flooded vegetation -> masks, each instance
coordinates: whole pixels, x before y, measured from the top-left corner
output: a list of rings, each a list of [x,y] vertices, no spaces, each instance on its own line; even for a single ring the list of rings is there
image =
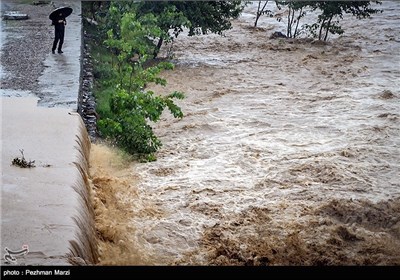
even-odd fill
[[[142,251],[154,264],[229,265],[398,265],[400,261],[399,120],[399,76],[400,72],[399,3],[387,1],[382,6],[384,12],[364,21],[345,18],[343,22],[346,32],[323,43],[308,39],[269,39],[270,35],[281,27],[279,22],[261,17],[257,28],[253,28],[254,6],[247,7],[243,14],[223,36],[214,35],[187,37],[181,36],[174,42],[175,70],[164,72],[163,76],[168,82],[167,88],[153,87],[156,92],[168,92],[172,89],[185,92],[187,98],[178,102],[186,116],[180,121],[167,116],[154,128],[164,145],[157,154],[157,161],[149,163],[135,163],[125,170],[136,178],[118,189],[118,203],[125,211],[125,229],[132,242],[132,249]],[[112,173],[107,180],[126,178]]]

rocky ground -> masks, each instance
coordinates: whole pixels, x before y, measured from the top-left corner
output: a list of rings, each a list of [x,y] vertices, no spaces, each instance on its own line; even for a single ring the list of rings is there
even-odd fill
[[[19,96],[24,95],[20,91],[27,92],[36,96],[42,96],[39,83],[39,78],[43,73],[46,66],[44,62],[51,49],[54,36],[54,31],[48,16],[54,8],[61,4],[43,0],[44,4],[35,5],[34,2],[30,3],[14,1],[14,2],[1,3],[1,14],[8,11],[18,11],[23,14],[27,14],[29,18],[26,20],[3,20],[1,23],[3,44],[1,48],[1,56],[2,74],[1,87],[5,90],[2,95],[8,96],[11,91],[13,96]],[[92,93],[93,76],[90,55],[86,45],[83,49],[82,60],[83,65],[82,80],[79,94],[78,111],[82,117],[92,140],[95,140],[97,136],[97,115],[95,111],[95,102]]]
[[[53,38],[53,28],[48,16],[54,8],[51,4],[40,5],[11,3],[2,3],[1,10],[3,14],[6,11],[19,11],[28,15],[30,19],[24,20],[6,20],[2,21],[2,32],[7,32],[8,36],[3,43],[1,55],[1,64],[5,75],[2,79],[1,84],[2,89],[24,90],[35,92],[39,89],[38,80],[45,67],[43,62],[50,51]]]

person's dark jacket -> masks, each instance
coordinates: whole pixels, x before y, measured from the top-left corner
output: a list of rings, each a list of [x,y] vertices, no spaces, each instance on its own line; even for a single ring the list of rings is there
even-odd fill
[[[66,23],[66,20],[64,16],[58,16],[53,20],[52,21],[52,25],[53,25],[57,28],[64,28]],[[59,20],[63,20],[63,22],[59,22]]]

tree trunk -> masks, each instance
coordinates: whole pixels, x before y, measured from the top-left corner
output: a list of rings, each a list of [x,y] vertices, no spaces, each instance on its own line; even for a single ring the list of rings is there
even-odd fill
[[[262,8],[260,10],[261,2],[263,1],[259,1],[258,3],[258,7],[256,15],[256,21],[255,19],[254,27],[257,27],[257,24],[259,19],[264,11],[265,8],[268,2],[269,1],[265,1],[265,2]]]
[[[153,58],[156,58],[157,57],[163,43],[163,39],[164,38],[160,37],[156,47],[153,53]]]
[[[328,40],[327,39],[328,33],[330,28],[332,17],[331,17],[328,22],[327,25],[326,32],[324,37],[324,41]]]
[[[258,22],[258,20],[261,15],[260,9],[261,3],[261,1],[258,2],[258,7],[256,15],[256,19],[254,25],[254,27],[256,27]]]
[[[321,40],[322,36],[322,31],[324,27],[325,21],[325,19],[323,19],[323,20],[320,27],[318,39]]]
[[[297,33],[300,19],[302,14],[302,9],[304,8],[301,8],[299,12],[299,14],[297,18],[297,21],[294,34],[294,38],[296,38]]]
[[[257,25],[260,15],[261,14],[257,13],[256,18],[254,25],[254,27],[257,27]]]
[[[286,36],[289,38],[291,37],[291,12],[292,10],[289,5],[288,16],[287,32]]]

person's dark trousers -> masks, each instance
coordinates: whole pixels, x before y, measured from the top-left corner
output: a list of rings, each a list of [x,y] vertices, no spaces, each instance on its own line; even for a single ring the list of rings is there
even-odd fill
[[[55,36],[53,44],[52,51],[53,53],[56,49],[58,43],[58,52],[60,52],[62,51],[62,47],[64,40],[64,33],[65,29],[64,26],[55,26]]]

